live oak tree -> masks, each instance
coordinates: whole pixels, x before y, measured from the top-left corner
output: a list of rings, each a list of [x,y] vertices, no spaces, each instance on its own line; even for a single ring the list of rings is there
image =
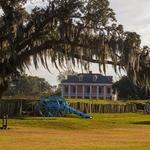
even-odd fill
[[[35,7],[31,12],[27,12],[25,5],[32,0],[0,0],[0,8],[2,12],[0,19],[0,97],[6,89],[8,85],[8,81],[22,73],[30,64],[32,59],[36,68],[38,68],[39,60],[45,68],[49,69],[47,63],[48,61],[52,62],[57,69],[66,65],[64,64],[70,63],[74,66],[79,64],[86,69],[89,69],[89,62],[98,63],[100,67],[99,68],[105,72],[105,64],[111,64],[117,72],[119,67],[119,69],[123,68],[132,79],[139,85],[146,89],[150,88],[150,56],[148,47],[143,48],[140,46],[141,42],[140,37],[136,32],[125,32],[122,25],[116,25],[116,21],[114,12],[109,6],[108,0],[42,0],[47,5],[43,7]],[[32,1],[36,3],[36,0]]]

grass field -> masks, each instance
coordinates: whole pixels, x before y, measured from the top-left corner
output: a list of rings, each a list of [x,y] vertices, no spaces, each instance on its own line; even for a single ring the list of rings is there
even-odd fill
[[[0,150],[150,150],[150,116],[142,114],[93,114],[94,118],[90,120],[83,119],[72,116],[70,116],[63,118],[30,118],[32,117],[21,118],[9,119],[9,125],[10,129],[6,130],[0,130]]]
[[[141,103],[142,104],[143,102],[143,105],[146,101],[147,103],[147,100],[120,100],[116,101],[108,100],[103,100],[89,99],[67,99],[69,103],[73,103],[80,102],[87,103],[102,104],[121,104],[136,103]]]

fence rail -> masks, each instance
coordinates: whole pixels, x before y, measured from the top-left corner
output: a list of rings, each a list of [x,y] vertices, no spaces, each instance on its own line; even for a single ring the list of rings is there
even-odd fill
[[[10,116],[16,116],[21,115],[22,112],[22,108],[21,101],[14,102],[10,102],[0,101],[0,116],[1,118],[4,114],[8,114]]]
[[[70,104],[71,106],[72,107],[86,113],[131,113],[129,112],[134,113],[138,111],[137,106],[136,104],[131,104],[121,105],[117,104],[119,105],[113,104],[98,104],[82,103],[78,102],[76,103],[72,103]]]
[[[70,106],[76,109],[86,113],[134,113],[140,111],[138,110],[143,111],[144,109],[144,108],[141,103],[139,108],[139,104],[126,104],[122,105],[118,104],[99,104],[89,103],[77,102],[75,103],[70,103]],[[4,100],[0,101],[0,117],[7,113],[10,116],[20,116],[25,114],[30,115],[34,115],[35,108],[38,101],[22,100],[18,100],[10,101],[12,100],[7,101]]]

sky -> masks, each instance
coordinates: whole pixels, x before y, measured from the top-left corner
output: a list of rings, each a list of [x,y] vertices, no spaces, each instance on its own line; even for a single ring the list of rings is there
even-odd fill
[[[116,16],[118,23],[120,23],[124,25],[125,30],[132,31],[134,31],[141,35],[142,43],[142,45],[150,45],[150,7],[149,9],[150,4],[150,0],[110,0],[110,5],[113,9],[116,14]]]
[[[150,45],[150,7],[149,9],[150,4],[150,0],[110,0],[110,6],[114,11],[116,14],[116,18],[118,22],[118,24],[122,24],[123,25],[125,30],[130,31],[134,31],[141,35],[142,43],[142,45]],[[50,64],[52,63],[49,63],[51,73],[50,73],[45,69],[41,66],[40,65],[40,69],[36,70],[34,69],[33,65],[29,66],[30,70],[26,70],[26,72],[28,75],[37,76],[44,78],[52,85],[56,85],[58,84],[57,77],[58,73],[59,75],[59,71],[55,69],[55,67]],[[124,73],[117,75],[116,75],[113,70],[109,65],[107,69],[106,75],[112,75],[115,81],[119,79],[121,75],[124,75]],[[91,65],[90,70],[95,73],[99,73],[98,65]],[[77,68],[76,68],[73,70],[80,73],[81,71],[82,73],[81,69]],[[28,8],[32,8],[32,5],[28,4]]]

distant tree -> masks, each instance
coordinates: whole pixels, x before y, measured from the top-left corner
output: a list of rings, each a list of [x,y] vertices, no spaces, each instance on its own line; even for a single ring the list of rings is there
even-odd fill
[[[53,91],[52,95],[62,96],[61,95],[61,86],[60,83],[57,87],[56,85],[55,91]]]
[[[114,83],[113,86],[114,91],[117,90],[119,99],[146,99],[150,98],[150,91],[146,91],[143,89],[134,84],[133,81],[126,76],[123,76],[120,80]]]
[[[34,7],[29,14],[24,5],[31,1],[36,3],[36,0],[0,0],[0,8],[2,12],[0,16],[0,98],[6,89],[7,89],[9,81],[23,72],[30,64],[32,59],[37,70],[40,59],[44,67],[48,69],[47,61],[49,60],[54,64],[56,68],[63,67],[67,62],[75,66],[79,64],[88,71],[90,62],[98,63],[100,70],[106,71],[105,64],[111,64],[117,72],[117,66],[126,70],[127,74],[138,84],[146,88],[150,88],[150,63],[149,48],[147,47],[141,48],[140,43],[141,43],[140,36],[134,32],[125,32],[122,25],[116,25],[115,13],[113,11],[109,6],[109,0],[42,0],[46,7]]]
[[[68,74],[69,75],[73,75],[77,73],[75,72],[71,69],[70,69],[60,72],[58,76],[57,77],[57,81],[61,82],[63,80],[67,79]]]
[[[75,70],[70,69],[66,69],[68,70],[65,70],[59,73],[57,77],[57,81],[59,82],[56,92],[55,90],[55,95],[61,95],[61,84],[60,84],[62,80],[68,79],[67,78],[68,75],[73,75],[77,73],[73,71]]]
[[[30,76],[24,75],[25,76],[20,76],[17,80],[13,81],[9,84],[9,88],[8,89],[5,93],[4,95],[9,96],[34,96],[51,95],[52,93],[52,86],[48,85],[50,84],[42,78]]]

